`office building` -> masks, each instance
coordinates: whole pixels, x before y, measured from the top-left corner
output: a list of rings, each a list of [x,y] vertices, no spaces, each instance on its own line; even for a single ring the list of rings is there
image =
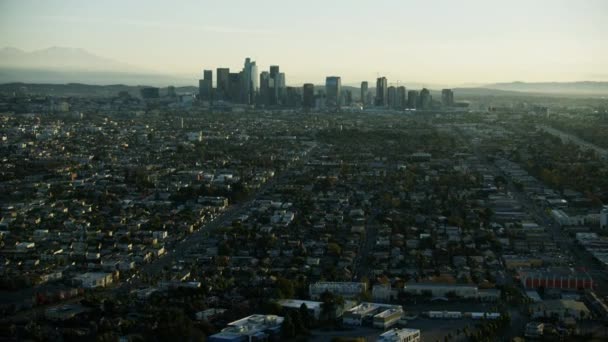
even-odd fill
[[[229,97],[232,102],[239,103],[241,98],[242,80],[242,72],[238,73],[230,73],[229,76]]]
[[[430,92],[427,88],[423,88],[420,93],[420,97],[419,100],[420,104],[419,108],[425,110],[431,109],[432,98]]]
[[[291,108],[295,108],[300,106],[302,101],[300,93],[298,92],[298,88],[294,87],[287,87],[285,88],[284,105]]]
[[[274,65],[270,66],[269,81],[269,105],[280,105],[279,98],[280,76],[279,66]]]
[[[442,92],[442,106],[445,107],[452,107],[454,104],[454,95],[452,90],[450,89],[443,89]]]
[[[390,108],[395,109],[397,108],[397,94],[396,89],[394,86],[390,86],[388,87],[387,96],[387,101],[388,105]]]
[[[376,95],[375,104],[376,106],[385,107],[388,105],[388,85],[386,77],[382,77],[377,79],[376,90]]]
[[[326,79],[326,103],[327,107],[332,108],[339,108],[341,103],[340,104],[342,94],[341,93],[341,78],[337,76],[327,76]]]
[[[303,85],[303,107],[307,109],[310,109],[315,107],[315,102],[314,85],[309,83],[307,83]]]
[[[265,71],[260,74],[260,89],[258,99],[258,104],[261,105],[265,106],[269,105],[270,101],[271,92],[270,81],[270,73]]]
[[[406,94],[407,94],[406,89],[407,88],[403,86],[399,86],[396,91],[397,93],[396,98],[397,96],[397,108],[399,109],[403,109],[406,107],[407,103],[407,99]]]
[[[368,98],[368,83],[367,81],[363,81],[361,84],[360,92],[361,90],[360,97],[360,101],[363,106],[370,104],[367,102]]]
[[[213,74],[212,70],[204,70],[203,75],[203,79],[199,81],[199,96],[200,100],[205,101],[211,101],[212,99],[213,84],[212,82]]]
[[[341,103],[347,106],[353,105],[352,104],[352,91],[348,90],[346,90],[342,92],[343,96],[343,101],[342,99]]]
[[[258,91],[259,85],[257,75],[257,70],[256,61],[251,61],[250,57],[245,59],[244,67],[242,72],[242,76],[241,85],[242,85],[241,96],[242,97],[241,102],[245,104],[253,104],[255,100],[255,97]]]
[[[416,109],[418,105],[418,91],[414,90],[411,90],[407,92],[407,107],[410,109]]]
[[[230,68],[217,68],[216,73],[216,89],[215,94],[216,99],[225,101],[229,101],[229,95],[230,93],[229,88]]]
[[[286,73],[283,72],[279,73],[278,84],[278,94],[279,104],[283,104],[285,102],[286,90],[286,81],[285,74]]]

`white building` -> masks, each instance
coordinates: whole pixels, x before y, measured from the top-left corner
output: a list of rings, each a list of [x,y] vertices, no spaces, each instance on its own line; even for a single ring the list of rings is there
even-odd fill
[[[377,328],[386,329],[398,323],[398,321],[403,317],[403,308],[399,305],[390,305],[384,304],[364,302],[356,306],[355,306],[343,313],[342,322],[346,325],[359,326],[363,325],[366,320],[371,319],[373,326]]]
[[[394,329],[387,331],[379,336],[377,342],[417,342],[421,341],[421,337],[420,330],[416,329],[409,329],[405,328],[403,329]]]
[[[367,317],[371,316],[377,312],[380,307],[379,305],[372,303],[362,303],[354,307],[347,311],[343,315],[342,320],[345,325],[361,326],[363,324],[363,320]]]
[[[377,314],[373,318],[373,326],[376,328],[385,329],[389,328],[393,326],[399,322],[403,315],[403,309],[400,307],[393,307],[386,310],[384,310]]]

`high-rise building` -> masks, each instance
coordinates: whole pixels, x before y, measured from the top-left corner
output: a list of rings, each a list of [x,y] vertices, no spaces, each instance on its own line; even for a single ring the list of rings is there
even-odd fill
[[[342,92],[343,94],[343,99],[341,103],[347,106],[353,105],[352,104],[352,91],[350,90],[346,90]]]
[[[240,73],[230,73],[229,76],[229,97],[231,101],[238,103],[242,98],[241,89],[242,91],[242,72],[238,72]]]
[[[418,91],[414,90],[411,90],[407,92],[407,107],[411,109],[416,109],[418,106]]]
[[[389,107],[393,109],[397,108],[397,95],[396,88],[393,86],[389,86],[387,92],[387,102]]]
[[[242,78],[241,83],[242,87],[241,92],[242,100],[241,102],[245,104],[250,104],[254,103],[256,95],[258,91],[258,86],[257,69],[256,62],[252,61],[249,57],[245,59],[244,67],[242,73]]]
[[[340,108],[341,92],[341,78],[337,76],[327,76],[326,79],[326,101],[327,107],[332,108]]]
[[[315,102],[314,85],[309,83],[307,83],[303,85],[303,99],[302,103],[304,108],[309,109],[314,108],[315,106]]]
[[[292,108],[300,107],[302,99],[297,87],[285,87],[285,106]]]
[[[280,104],[279,101],[280,75],[279,66],[274,65],[270,66],[269,81],[269,86],[270,90],[269,97],[269,105],[276,105]]]
[[[203,79],[199,81],[199,96],[201,100],[206,101],[211,101],[212,99],[213,84],[212,82],[213,74],[212,70],[204,70],[203,75]]]
[[[382,77],[377,79],[376,92],[376,96],[375,105],[378,106],[384,107],[388,105],[388,85],[386,77]]]
[[[278,82],[278,94],[279,104],[284,104],[286,95],[286,83],[285,74],[286,73],[283,72],[279,73]]]
[[[230,68],[217,68],[216,73],[216,88],[215,97],[220,100],[228,101],[230,92],[229,88]]]
[[[424,110],[427,110],[431,108],[432,98],[430,92],[427,88],[423,88],[420,93],[420,108]]]
[[[270,83],[270,76],[269,72],[265,71],[260,74],[260,87],[258,104],[265,106],[269,105],[270,101],[271,92]]]
[[[406,106],[407,105],[406,88],[405,86],[400,86],[398,87],[397,88],[397,105],[398,109],[404,109]]]
[[[361,92],[360,97],[360,101],[363,106],[368,105],[367,98],[368,100],[368,83],[367,81],[363,81],[361,84],[361,89],[360,87]]]
[[[442,92],[442,106],[447,107],[452,107],[454,104],[454,95],[452,90],[450,89],[443,89]]]

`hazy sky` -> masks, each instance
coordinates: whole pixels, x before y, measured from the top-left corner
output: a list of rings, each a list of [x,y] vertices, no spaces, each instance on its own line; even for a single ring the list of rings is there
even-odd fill
[[[425,82],[432,84],[484,83],[519,80],[540,81],[608,80],[608,0],[500,0],[363,0],[252,0],[172,1],[168,0],[114,1],[0,0],[0,45],[32,50],[55,46],[79,47],[101,56],[171,74],[198,75],[203,68],[229,67],[241,69],[244,57],[250,56],[258,62],[260,72],[277,63],[287,74],[287,84],[297,84],[307,81],[319,83],[328,75],[339,75],[346,84],[375,79],[377,74],[386,75],[390,83]]]

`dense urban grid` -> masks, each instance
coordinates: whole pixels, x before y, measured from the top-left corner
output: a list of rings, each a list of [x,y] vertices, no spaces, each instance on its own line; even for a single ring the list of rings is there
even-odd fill
[[[599,340],[608,338],[608,135],[608,99],[506,92],[493,95],[410,89],[379,76],[374,89],[364,80],[359,88],[342,86],[340,77],[329,76],[323,88],[308,83],[300,87],[286,86],[286,76],[276,65],[258,74],[256,63],[247,58],[240,73],[221,68],[204,71],[198,88],[17,84],[0,85],[0,340],[101,341],[185,340],[232,341],[354,341],[365,340],[392,341]]]

